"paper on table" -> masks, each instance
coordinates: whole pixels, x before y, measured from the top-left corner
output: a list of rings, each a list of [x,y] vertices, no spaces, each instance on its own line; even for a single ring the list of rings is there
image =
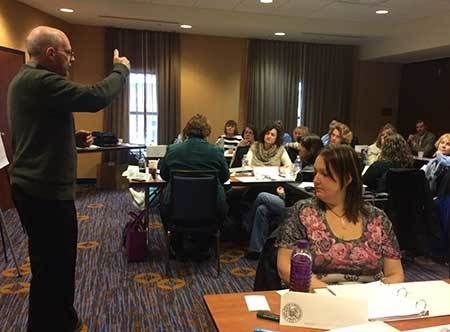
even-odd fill
[[[262,177],[248,176],[239,176],[235,178],[243,183],[256,182],[268,182],[275,181],[284,182],[288,179],[278,176],[271,176],[273,177],[266,176]]]
[[[449,332],[450,330],[450,324],[448,325],[442,325],[430,327],[418,329],[410,330],[406,330],[403,332]]]
[[[289,292],[289,289],[282,289],[284,290],[280,290],[276,291],[280,296],[285,294]]]
[[[270,308],[268,303],[264,295],[246,295],[244,297],[249,311],[260,311],[258,310],[266,311],[270,311]]]
[[[289,292],[281,296],[280,315],[280,325],[325,329],[336,328],[359,324],[364,324],[368,322],[367,317],[367,300],[358,298],[349,298],[298,292]],[[347,309],[352,307],[352,311]]]
[[[329,330],[329,332],[394,332],[399,331],[399,330],[385,323],[380,321],[375,321],[377,322],[370,322],[366,324],[355,325]]]
[[[303,182],[298,185],[299,188],[314,187],[314,182]]]
[[[6,153],[3,142],[1,135],[0,136],[0,169],[1,169],[9,164],[6,154]]]

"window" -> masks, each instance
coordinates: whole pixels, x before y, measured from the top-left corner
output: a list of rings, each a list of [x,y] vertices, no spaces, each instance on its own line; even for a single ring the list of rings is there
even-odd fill
[[[156,75],[152,74],[143,74],[131,73],[129,81],[130,87],[129,114],[129,127],[130,143],[157,144],[158,123],[157,102]]]
[[[299,93],[298,102],[297,119],[297,126],[301,126],[303,122],[302,113],[302,82],[299,82]]]

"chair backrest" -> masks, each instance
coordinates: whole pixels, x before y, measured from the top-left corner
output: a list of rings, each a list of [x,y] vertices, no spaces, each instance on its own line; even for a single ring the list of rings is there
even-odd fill
[[[171,223],[181,219],[184,223],[195,222],[195,225],[200,221],[216,220],[218,208],[217,203],[218,181],[218,171],[194,170],[175,170],[171,172],[170,182],[171,188],[171,196],[170,215]]]
[[[424,171],[415,169],[404,169],[392,168],[386,174],[386,189],[389,195],[387,213],[391,220],[400,245],[400,249],[414,251],[418,254],[422,254],[426,249],[427,224],[431,216],[426,214],[432,213],[426,209],[427,199],[432,197],[427,197],[428,192]]]
[[[292,147],[287,147],[286,150],[291,161],[292,162],[294,163],[298,155],[298,150]]]
[[[241,167],[242,165],[242,160],[244,155],[248,153],[249,149],[249,146],[238,146],[235,152],[235,154],[233,162],[230,166],[231,167]]]

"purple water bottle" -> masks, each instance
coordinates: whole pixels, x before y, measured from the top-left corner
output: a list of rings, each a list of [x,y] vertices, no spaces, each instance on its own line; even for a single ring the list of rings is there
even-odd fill
[[[296,244],[291,256],[291,262],[290,279],[289,288],[291,291],[302,292],[309,292],[310,290],[311,279],[312,271],[312,258],[307,240],[299,240]]]

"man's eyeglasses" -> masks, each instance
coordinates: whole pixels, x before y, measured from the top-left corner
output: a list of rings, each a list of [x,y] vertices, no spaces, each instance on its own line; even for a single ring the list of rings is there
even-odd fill
[[[58,50],[56,51],[61,51],[69,57],[71,58],[75,56],[75,52],[72,50]]]

